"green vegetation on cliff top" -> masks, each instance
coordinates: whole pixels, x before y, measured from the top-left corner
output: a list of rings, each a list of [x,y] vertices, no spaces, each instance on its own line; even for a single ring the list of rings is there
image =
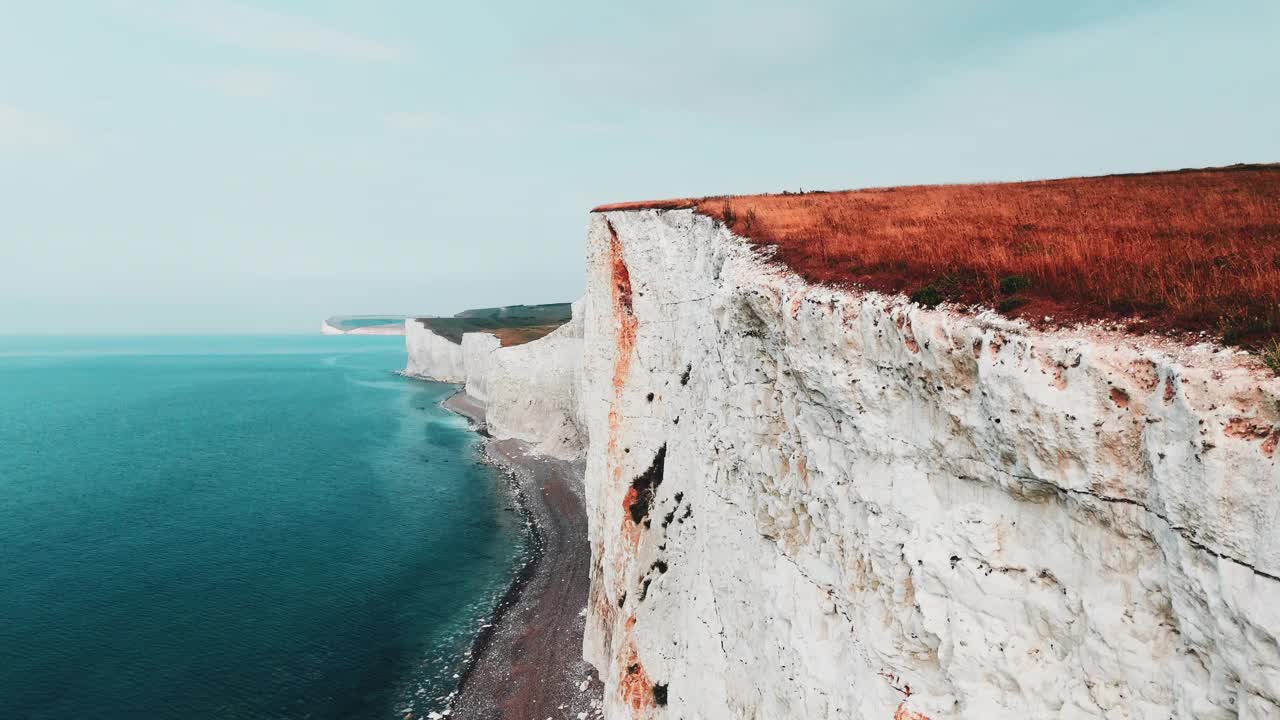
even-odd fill
[[[497,336],[504,346],[518,345],[538,339],[550,333],[570,320],[572,316],[572,303],[553,303],[537,305],[519,305],[465,310],[453,317],[425,317],[417,319],[424,327],[456,344],[460,344],[463,334],[471,332],[488,332]]]

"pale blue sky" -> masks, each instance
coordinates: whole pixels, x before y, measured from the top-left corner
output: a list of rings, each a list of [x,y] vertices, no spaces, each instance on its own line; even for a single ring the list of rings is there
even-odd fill
[[[824,3],[682,2],[480,2],[362,1],[0,0],[0,332],[314,331],[325,316],[342,313],[451,313],[469,306],[569,300],[581,293],[586,210],[597,203],[627,199],[948,181],[1014,179],[1280,160],[1280,3],[1087,0],[1078,2],[865,0]]]

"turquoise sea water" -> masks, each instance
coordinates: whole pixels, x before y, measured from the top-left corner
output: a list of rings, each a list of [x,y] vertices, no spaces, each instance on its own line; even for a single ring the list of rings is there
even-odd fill
[[[475,440],[463,421],[436,406],[453,388],[400,378],[392,372],[405,364],[402,337],[335,336],[261,338],[0,338],[0,718],[383,718],[438,708],[476,631],[504,591],[524,552],[525,529],[497,472],[475,462]]]

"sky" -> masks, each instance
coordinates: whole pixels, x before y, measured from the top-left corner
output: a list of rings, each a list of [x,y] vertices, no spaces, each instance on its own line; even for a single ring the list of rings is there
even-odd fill
[[[324,317],[337,314],[450,314],[469,307],[573,300],[584,291],[584,233],[591,206],[612,201],[717,194],[1037,178],[1280,160],[1280,41],[1280,4],[1270,0],[1228,2],[968,0],[844,0],[840,2],[428,2],[421,0],[83,0],[59,2],[0,0],[0,333],[315,333]]]

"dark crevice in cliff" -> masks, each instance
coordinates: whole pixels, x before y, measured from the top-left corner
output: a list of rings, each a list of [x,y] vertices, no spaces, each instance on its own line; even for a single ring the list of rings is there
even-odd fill
[[[1148,507],[1142,503],[1131,499],[1107,496],[1086,490],[1062,489],[1068,493],[1089,496],[1108,503],[1133,505],[1158,518],[1190,545],[1194,548],[1209,554],[1222,560],[1226,560],[1250,570],[1255,574],[1273,581],[1280,581],[1280,575],[1273,574],[1258,568],[1252,564],[1216,550],[1198,541],[1191,536],[1191,529],[1174,523],[1161,513]]]
[[[1248,569],[1258,576],[1274,581],[1280,582],[1280,575],[1262,570],[1250,563],[1217,550],[1194,538],[1192,529],[1175,523],[1162,513],[1137,500],[1129,498],[1104,495],[1093,491],[1068,488],[1062,487],[1038,477],[1018,475],[1004,470],[978,458],[966,457],[960,459],[980,464],[996,472],[1021,481],[1035,483],[1049,487],[1063,494],[1090,497],[1106,503],[1135,506],[1161,521],[1192,547],[1222,560],[1228,561]],[[891,438],[905,444],[911,445],[896,438]]]
[[[631,485],[634,495],[628,507],[628,512],[633,523],[639,524],[647,520],[656,492],[662,481],[665,463],[665,458],[667,446],[663,444],[659,449],[649,467],[642,473],[634,479]]]
[[[695,302],[700,302],[708,300],[715,295],[707,295],[700,297],[690,298],[682,300],[668,301],[661,303],[662,305],[667,306],[685,304]]]
[[[646,576],[642,581],[637,601],[639,603],[643,602],[647,597],[649,588],[652,582],[652,578]]]
[[[1259,569],[1255,565],[1212,548],[1195,539],[1190,528],[1175,524],[1166,515],[1149,507],[1144,503],[1134,499],[1104,495],[1092,491],[1075,489],[1062,487],[1043,478],[1012,473],[985,460],[973,457],[961,457],[957,459],[981,465],[997,473],[1020,481],[1034,483],[1062,494],[1091,497],[1102,502],[1135,506],[1161,521],[1181,538],[1194,548],[1220,559],[1228,561],[1248,569],[1258,576],[1274,581],[1280,582],[1280,575]],[[917,450],[923,450],[920,446],[897,437],[885,436],[887,439],[904,444]],[[959,476],[963,479],[977,480],[971,477]]]

